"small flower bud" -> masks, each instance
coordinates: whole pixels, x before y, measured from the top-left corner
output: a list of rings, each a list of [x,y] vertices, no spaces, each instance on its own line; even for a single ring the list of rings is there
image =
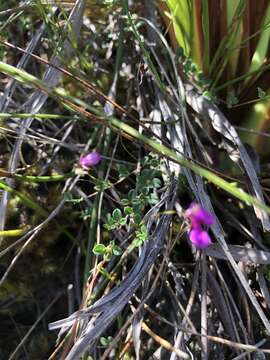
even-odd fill
[[[98,152],[94,151],[94,152],[84,155],[81,156],[79,162],[80,166],[81,166],[84,168],[89,168],[93,166],[95,166],[99,164],[101,160],[101,156]]]

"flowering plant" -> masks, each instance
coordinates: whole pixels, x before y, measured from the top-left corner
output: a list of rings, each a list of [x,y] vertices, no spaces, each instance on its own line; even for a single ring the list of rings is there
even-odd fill
[[[95,151],[88,154],[84,155],[81,156],[79,162],[80,166],[81,166],[88,169],[91,167],[99,164],[101,160],[101,155],[97,152]]]
[[[189,238],[193,245],[197,247],[202,249],[208,247],[212,243],[211,238],[207,231],[203,229],[203,225],[209,226],[213,224],[215,220],[214,219],[213,215],[208,212],[199,204],[195,202],[192,202],[187,210],[186,209],[185,215],[191,222],[191,228],[189,234]]]

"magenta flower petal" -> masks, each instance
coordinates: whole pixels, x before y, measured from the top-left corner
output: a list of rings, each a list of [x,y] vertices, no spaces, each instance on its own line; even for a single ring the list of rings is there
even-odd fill
[[[192,244],[201,249],[203,249],[209,246],[212,242],[210,237],[208,233],[200,228],[195,228],[197,229],[192,229],[189,234],[190,242],[191,240]]]
[[[213,224],[215,220],[213,215],[208,212],[199,204],[193,201],[188,208],[185,213],[186,217],[190,219],[191,225],[191,229],[189,233],[189,238],[193,245],[197,247],[202,249],[207,247],[211,244],[211,240],[210,236],[207,231],[203,230],[202,226],[205,225],[209,226]]]
[[[202,208],[200,204],[193,202],[192,202],[187,210],[185,214],[191,221],[192,228],[197,228],[201,226],[202,225],[206,225],[211,226],[214,222],[214,217],[208,212],[203,208]]]
[[[97,152],[93,152],[88,154],[87,154],[80,157],[79,163],[82,167],[89,168],[91,167],[99,164],[101,160],[101,155]]]
[[[201,207],[197,210],[197,211],[195,216],[197,220],[198,221],[203,224],[208,225],[212,225],[214,222],[214,217],[208,212]]]

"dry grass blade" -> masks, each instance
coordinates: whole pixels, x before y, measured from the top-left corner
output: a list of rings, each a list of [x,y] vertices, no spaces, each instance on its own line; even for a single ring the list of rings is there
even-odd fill
[[[241,162],[243,165],[246,173],[249,178],[253,188],[253,190],[257,198],[264,203],[264,199],[260,183],[259,183],[257,175],[252,162],[249,156],[236,131],[219,109],[212,103],[196,91],[193,86],[187,85],[186,88],[186,96],[187,102],[196,113],[211,121],[213,128],[225,139],[231,141],[234,146],[238,149]],[[268,215],[264,212],[260,211],[259,209],[255,208],[255,212],[260,219],[265,230],[270,231],[270,224]]]
[[[142,329],[149,335],[157,342],[163,347],[169,351],[174,353],[179,357],[183,359],[190,359],[190,356],[184,352],[174,347],[166,340],[162,338],[156,334],[143,322],[142,325]]]
[[[235,261],[248,262],[250,262],[256,264],[263,264],[267,265],[270,264],[270,252],[267,252],[262,250],[258,250],[254,248],[247,248],[243,246],[235,245],[230,245],[227,247]],[[219,244],[214,244],[207,248],[206,250],[206,254],[213,257],[226,260],[226,256],[222,248]]]
[[[33,119],[29,118],[24,120],[20,125],[21,129],[19,134],[19,138],[16,143],[10,156],[9,169],[10,172],[15,172],[18,166],[21,148],[26,134],[32,123]],[[71,12],[69,20],[70,22],[74,38],[78,37],[81,25],[85,2],[78,0]],[[37,91],[31,94],[30,99],[27,100],[23,106],[30,111],[27,112],[35,114],[42,108],[47,99],[47,95],[41,93]],[[61,74],[56,68],[49,67],[44,74],[43,79],[49,87],[54,87],[59,81]],[[9,196],[8,192],[4,191],[0,205],[0,229],[4,230],[7,207]],[[37,46],[44,31],[44,27],[41,28],[35,36],[26,50],[31,53]],[[71,48],[69,40],[66,40],[62,47],[63,54],[68,57],[70,56]],[[27,65],[26,64],[29,60],[29,54],[24,53],[19,63],[19,67]],[[14,89],[17,83],[12,81],[6,90],[7,93],[10,97],[10,92],[15,90]],[[60,62],[57,56],[52,56],[51,62],[59,66]],[[5,96],[2,103],[2,111],[6,108],[3,108],[5,102]],[[9,179],[8,185],[12,186],[13,181]],[[67,31],[68,27],[64,30]]]
[[[264,201],[261,187],[258,180],[257,175],[251,160],[237,133],[219,109],[196,91],[195,88],[189,85],[185,85],[186,91],[186,101],[197,114],[210,120],[215,130],[220,133],[223,138],[232,142],[239,152],[239,156],[246,172],[249,177],[253,187],[253,190],[259,200]],[[224,239],[224,232],[219,223],[212,227],[214,233],[236,274],[263,322],[268,332],[270,331],[270,324],[267,318],[263,312],[249,285],[241,271],[238,267]],[[184,122],[182,125],[180,121],[172,125],[168,125],[168,130],[173,147],[185,154],[192,159],[192,154],[187,137]],[[201,178],[197,175],[195,180],[189,170],[181,169],[187,178],[189,185],[192,190],[194,197],[198,199],[209,212],[214,213],[210,199],[205,190],[203,182]],[[158,91],[159,106],[165,122],[176,118],[171,110],[172,107],[167,104],[162,95]],[[263,212],[259,213],[257,208],[255,208],[256,214],[260,219],[265,230],[270,230],[270,225],[268,215]],[[186,122],[190,122],[186,114],[184,105],[181,105],[181,114]],[[179,166],[177,171],[180,171]]]
[[[260,285],[261,292],[263,296],[263,300],[268,308],[269,310],[270,308],[270,294],[269,289],[267,284],[262,270],[260,268],[258,271],[258,276],[257,274],[258,279],[259,287]]]
[[[160,249],[160,245],[157,245],[165,236],[169,223],[167,219],[163,219],[153,235],[153,239],[157,238],[157,243],[152,244],[151,239],[145,246],[146,253],[140,256],[138,263],[128,277],[128,281],[125,282],[125,286],[121,286],[122,290],[120,294],[113,300],[107,301],[106,296],[102,299],[101,304],[98,304],[96,308],[94,304],[94,311],[96,312],[98,308],[103,313],[95,320],[94,327],[91,322],[86,327],[83,334],[74,345],[66,358],[68,360],[73,360],[77,359],[79,355],[95,342],[107,328],[115,318],[118,313],[122,310],[137,289],[140,285],[142,280],[152,264]],[[134,280],[133,272],[135,272],[136,276]]]
[[[143,247],[139,258],[126,278],[121,282],[119,286],[113,289],[110,293],[99,300],[87,309],[83,311],[87,317],[91,314],[96,313],[97,317],[94,322],[91,321],[86,324],[83,332],[73,346],[66,358],[68,360],[73,360],[77,359],[79,355],[95,342],[108,327],[115,318],[118,313],[123,309],[137,289],[153,264],[159,252],[163,245],[170,222],[170,216],[164,215],[158,221],[155,230]],[[59,321],[50,325],[50,329],[69,326],[75,321],[79,319],[82,316],[76,312],[74,315],[65,320]],[[174,192],[170,188],[165,195],[163,200],[156,209],[156,212],[165,200],[168,205],[166,207],[170,208],[172,206],[168,201],[168,196]]]
[[[5,112],[9,104],[9,102],[17,86],[17,82],[13,79],[11,79],[5,88],[4,93],[0,98],[0,111]],[[3,230],[5,226],[6,216],[6,211],[9,198],[9,193],[5,191],[2,195],[0,203],[0,229]],[[34,36],[31,40],[27,47],[27,51],[30,52],[34,51],[40,42],[41,37],[45,30],[44,26],[41,27]],[[17,152],[17,157],[14,149],[11,158],[9,167],[9,171],[13,171],[16,170],[18,153]],[[31,57],[25,53],[20,60],[17,65],[18,68],[25,68]],[[8,180],[7,183],[12,186],[13,182],[12,180]],[[19,135],[23,137],[24,131]],[[21,142],[23,140],[18,140]]]
[[[226,329],[229,334],[230,334],[230,338],[234,341],[240,341],[239,336],[237,332],[237,328],[235,324],[232,312],[228,303],[219,285],[214,276],[210,270],[207,271],[208,283],[208,288],[211,295],[211,298],[213,298],[213,302],[218,312],[223,325]]]
[[[207,311],[207,296],[208,298],[207,291],[207,270],[206,257],[204,253],[203,253],[201,257],[202,278],[201,281],[201,333],[203,336],[201,340],[202,345],[201,352],[201,358],[205,360],[207,360],[209,355],[208,348],[207,334],[208,332],[208,324],[207,320],[208,316]]]

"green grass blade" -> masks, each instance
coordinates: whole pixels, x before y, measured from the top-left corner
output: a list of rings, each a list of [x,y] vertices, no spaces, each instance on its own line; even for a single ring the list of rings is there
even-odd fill
[[[230,78],[234,74],[236,70],[239,53],[239,49],[235,46],[241,42],[241,35],[242,17],[244,13],[245,5],[246,4],[245,0],[239,0],[235,10],[235,4],[231,3],[230,4],[227,9],[230,18],[233,15],[232,19],[228,19],[231,21],[227,21],[227,30],[226,34],[221,41],[221,43],[216,52],[210,66],[210,75],[213,79],[213,82],[211,90],[215,89],[215,87],[225,70],[227,65],[229,65],[230,72],[227,76]],[[233,49],[235,50],[228,51],[228,49]]]
[[[0,180],[0,188],[18,197],[25,206],[31,209],[36,211],[39,214],[44,217],[47,217],[48,215],[47,211],[44,210],[40,205],[35,202],[30,198],[22,193],[12,188],[7,184],[4,181]]]
[[[270,33],[270,27],[268,26],[270,22],[270,4],[269,4],[264,18],[262,23],[260,27],[264,29],[260,34],[260,36],[258,44],[254,54],[251,61],[250,67],[248,72],[250,73],[254,73],[255,71],[260,70],[265,60],[267,53],[269,45]],[[248,78],[246,78],[247,82]]]
[[[100,116],[94,120],[107,124],[107,126],[111,126],[114,130],[123,132],[131,137],[135,140],[142,142],[145,146],[164,156],[169,158],[181,165],[188,168],[230,194],[249,205],[254,205],[269,213],[270,215],[270,208],[259,201],[259,200],[248,194],[243,190],[229,183],[212,172],[190,161],[167,147],[144,135],[129,125],[113,117],[106,117],[106,115],[96,109],[95,114]],[[74,98],[67,94],[61,89],[57,88],[51,89],[42,81],[22,70],[7,64],[0,61],[0,72],[13,77],[22,83],[27,83],[47,93],[53,98],[62,104],[67,106],[71,110],[77,114],[93,120],[93,115],[87,111],[88,105],[82,101]]]
[[[56,120],[69,119],[73,119],[75,120],[74,116],[67,115],[49,114],[43,113],[45,114],[40,113],[36,114],[26,113],[0,113],[0,119],[20,118],[22,119],[29,118],[42,119],[47,120],[45,119]]]
[[[246,74],[244,74],[234,79],[228,81],[214,88],[215,92],[217,92],[229,86],[233,85],[242,81],[252,76],[255,76],[265,71],[270,69],[270,64],[266,64],[268,65],[261,66],[261,67]]]
[[[235,46],[241,42],[241,33],[242,23],[241,14],[243,11],[243,4],[245,7],[245,1],[237,0],[227,0],[227,25],[229,29],[232,24],[233,24],[234,20],[234,18],[238,16],[240,17],[239,19],[234,26],[233,34],[232,39],[230,44],[230,48],[231,47],[236,49],[232,52],[228,52],[229,54],[228,65],[229,63],[229,76],[232,77],[235,75],[236,70],[240,53],[240,47]]]
[[[210,58],[210,32],[209,15],[209,11],[208,0],[202,0],[202,27],[204,39],[203,58],[203,69],[205,74],[208,75],[209,70]]]
[[[43,176],[31,176],[18,174],[14,174],[13,176],[16,180],[24,182],[35,183],[54,182],[62,181],[66,180],[66,179],[74,176],[76,174],[72,173],[68,173],[68,174],[59,175]]]
[[[191,48],[191,26],[192,22],[191,7],[191,2],[188,0],[167,0],[166,2],[171,12],[171,16],[175,32],[176,37],[179,45],[183,48],[185,56],[190,56]]]
[[[28,228],[27,227],[26,225],[24,228],[21,228],[9,230],[1,230],[0,233],[0,237],[16,237],[21,236],[25,234]]]

